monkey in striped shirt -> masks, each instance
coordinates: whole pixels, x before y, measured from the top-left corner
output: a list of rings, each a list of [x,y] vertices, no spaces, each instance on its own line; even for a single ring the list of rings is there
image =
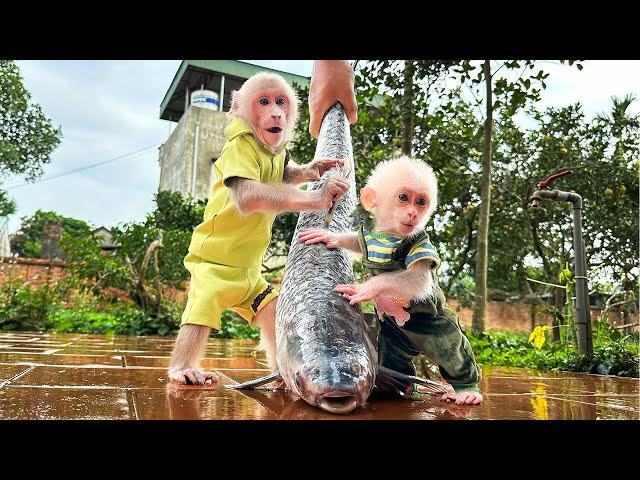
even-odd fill
[[[317,228],[305,229],[299,233],[298,240],[306,244],[324,243],[329,248],[345,248],[361,254],[365,280],[362,284],[339,284],[334,289],[353,305],[369,300],[373,301],[380,324],[379,345],[380,364],[393,370],[410,375],[416,375],[412,360],[417,354],[424,354],[437,364],[444,379],[452,385],[452,392],[442,395],[441,399],[461,405],[478,405],[484,400],[477,386],[481,376],[468,339],[462,331],[456,314],[445,305],[446,299],[438,284],[436,273],[440,260],[424,229],[437,206],[437,180],[431,168],[423,161],[405,156],[378,163],[360,194],[360,201],[363,208],[375,217],[374,229],[362,227],[356,232],[336,233]],[[401,387],[393,386],[395,393],[410,397],[420,389],[412,384]]]

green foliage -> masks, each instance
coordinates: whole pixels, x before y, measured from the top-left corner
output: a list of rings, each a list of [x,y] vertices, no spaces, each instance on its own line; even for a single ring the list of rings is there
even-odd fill
[[[0,217],[7,216],[13,214],[16,210],[16,205],[14,201],[9,198],[6,191],[0,190]]]
[[[61,130],[53,127],[50,120],[46,118],[41,109],[40,105],[30,102],[31,95],[25,88],[18,68],[14,61],[7,60],[0,60],[0,173],[24,174],[28,180],[33,180],[42,174],[42,167],[50,162],[50,155],[60,142]]]
[[[61,138],[61,129],[53,127],[50,120],[45,116],[40,105],[30,101],[31,96],[24,86],[18,67],[12,60],[0,60],[0,175],[25,175],[27,180],[34,180],[42,174],[44,165],[48,164],[51,160],[50,155],[60,142]],[[15,203],[8,199],[5,191],[0,190],[0,216],[10,215],[15,212]]]
[[[611,327],[597,326],[594,330],[594,349],[592,355],[582,355],[573,344],[561,345],[547,342],[539,349],[528,343],[528,335],[518,333],[485,333],[479,337],[467,334],[472,346],[477,362],[485,364],[517,367],[534,368],[542,370],[561,370],[638,377],[638,363],[639,345],[637,341],[622,337],[615,339],[605,332],[611,331]]]
[[[185,197],[180,192],[164,191],[156,193],[155,200],[156,206],[154,212],[148,216],[145,224],[150,227],[154,227],[166,231],[174,231],[192,232],[195,227],[202,222],[206,205],[206,200],[200,200],[197,201],[190,197]]]
[[[91,227],[84,221],[69,217],[62,216],[52,211],[43,211],[38,209],[31,217],[21,217],[21,226],[17,233],[17,239],[12,246],[12,250],[20,256],[28,258],[39,258],[41,249],[41,241],[44,230],[44,225],[46,221],[61,222],[63,227],[63,233],[73,238],[86,236],[91,232]]]
[[[529,113],[537,123],[537,128],[528,131],[518,128],[512,118],[501,118],[496,125],[494,192],[492,200],[492,234],[490,240],[490,251],[499,252],[491,261],[489,275],[495,287],[517,285],[519,290],[524,291],[525,272],[521,265],[521,252],[525,250],[541,263],[545,275],[544,282],[557,283],[556,277],[567,261],[572,263],[572,221],[570,205],[563,202],[545,201],[540,205],[546,209],[546,215],[537,221],[526,211],[536,183],[552,173],[568,168],[573,171],[572,175],[559,180],[550,187],[579,193],[583,198],[583,232],[587,258],[591,266],[598,265],[609,278],[633,280],[632,267],[637,264],[634,253],[638,248],[638,192],[637,171],[631,162],[639,154],[638,129],[640,116],[627,114],[623,121],[614,101],[615,115],[587,121],[580,105],[548,109],[543,112],[531,109]],[[602,194],[608,186],[615,192],[610,198]],[[539,291],[542,287],[534,286],[534,291]],[[633,282],[629,282],[628,288],[633,288]]]
[[[115,252],[105,255],[98,246],[97,240],[90,235],[76,236],[64,235],[60,245],[67,252],[72,283],[75,288],[101,296],[107,288],[113,287],[126,291],[149,317],[158,320],[137,320],[138,324],[131,324],[132,331],[143,331],[147,328],[146,323],[153,323],[148,326],[148,330],[159,332],[169,331],[174,327],[169,319],[176,316],[166,310],[167,302],[158,304],[157,280],[162,288],[167,286],[180,287],[183,281],[189,278],[189,274],[183,265],[183,260],[187,253],[192,231],[202,220],[205,205],[203,201],[195,201],[176,192],[159,192],[155,198],[156,207],[147,217],[144,222],[133,222],[113,228],[115,242],[119,245]],[[156,275],[153,256],[146,270],[142,288],[138,281],[144,258],[151,244],[158,239],[161,231],[163,232],[162,248],[157,249],[159,275]]]
[[[450,294],[457,299],[458,303],[461,307],[465,307],[470,308],[473,304],[473,300],[475,292],[475,283],[472,277],[465,274],[453,283],[450,290]]]
[[[97,295],[101,295],[107,287],[114,287],[126,290],[130,288],[133,281],[131,270],[120,255],[103,255],[96,238],[90,235],[74,237],[65,233],[59,245],[67,252],[68,273],[70,274],[68,281],[74,288]]]
[[[60,282],[55,285],[44,284],[40,286],[33,286],[13,277],[0,286],[0,330],[45,331],[52,331],[62,333],[91,333],[129,335],[175,335],[179,327],[180,316],[175,305],[166,304],[159,315],[150,315],[127,302],[106,302],[89,294],[74,294],[68,282]]]
[[[219,338],[236,339],[248,339],[259,340],[260,336],[260,328],[250,324],[236,313],[230,310],[224,310],[221,317],[221,327],[219,331],[215,333],[215,336]]]
[[[118,326],[118,321],[115,314],[111,313],[96,311],[92,308],[83,307],[85,308],[74,308],[70,309],[60,308],[53,309],[48,316],[46,324],[47,329],[59,333],[109,334],[113,334]]]
[[[48,316],[46,325],[47,329],[60,333],[84,333],[130,335],[175,335],[179,328],[179,320],[177,316],[167,314],[152,316],[136,308],[130,306],[112,311],[97,311],[91,307],[66,309],[62,308],[53,309]]]
[[[114,228],[114,238],[120,245],[114,256],[120,264],[126,264],[129,258],[135,271],[139,271],[145,255],[150,244],[158,238],[159,230],[163,231],[163,248],[158,251],[158,258],[161,280],[176,287],[183,281],[189,278],[188,272],[184,267],[182,262],[187,253],[193,230],[202,221],[206,205],[206,201],[196,201],[177,192],[162,191],[156,194],[154,211],[148,214],[144,222],[132,222]],[[151,280],[155,275],[153,269],[149,268],[147,272],[147,280]]]
[[[637,281],[632,268],[638,265],[634,256],[638,249],[638,172],[639,128],[639,116],[628,113],[634,97],[613,100],[611,111],[590,121],[585,117],[579,104],[541,110],[535,107],[548,75],[531,60],[510,60],[496,73],[491,204],[490,219],[488,281],[490,292],[502,291],[504,296],[548,293],[548,288],[529,282],[526,277],[557,284],[557,274],[572,256],[570,207],[558,202],[543,202],[549,216],[538,224],[527,211],[537,182],[562,168],[572,168],[575,173],[557,182],[558,188],[577,191],[584,197],[583,223],[587,256],[591,266],[604,264],[603,275],[625,283],[626,290],[637,291]],[[416,61],[414,100],[411,107],[413,131],[412,153],[432,166],[438,177],[439,187],[438,208],[427,228],[444,264],[441,274],[443,289],[448,296],[463,273],[474,279],[478,220],[480,205],[480,178],[484,131],[482,105],[483,71],[471,62],[435,63]],[[386,60],[360,63],[363,67],[356,71],[356,92],[359,109],[358,122],[351,127],[358,191],[376,164],[399,153],[403,119],[407,107],[400,101],[403,90],[403,61]],[[308,135],[308,108],[304,107],[292,151],[295,162],[306,163],[315,153],[315,141]],[[296,224],[278,225],[283,232],[277,236],[288,244]],[[516,111],[533,119],[533,127],[524,128],[516,120]],[[466,100],[466,93],[476,88],[480,89],[474,100]],[[603,192],[609,186],[613,196],[604,198]],[[444,88],[444,78],[454,88]],[[307,98],[305,90],[299,92],[301,98]],[[579,62],[567,62],[579,68]]]
[[[47,284],[37,287],[24,282],[20,279],[16,278],[8,280],[0,286],[0,330],[23,330],[38,331],[46,328],[46,321],[50,311],[58,306],[60,302],[60,292],[57,288]]]

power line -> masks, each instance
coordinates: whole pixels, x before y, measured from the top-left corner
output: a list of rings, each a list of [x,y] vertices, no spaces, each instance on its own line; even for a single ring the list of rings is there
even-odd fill
[[[140,150],[117,157],[80,168],[53,176],[43,178],[34,182],[29,182],[21,184],[9,186],[4,190],[11,190],[40,183],[46,181],[58,178],[72,174],[102,165],[129,157],[135,156],[148,150],[159,147],[159,145],[153,145]]]

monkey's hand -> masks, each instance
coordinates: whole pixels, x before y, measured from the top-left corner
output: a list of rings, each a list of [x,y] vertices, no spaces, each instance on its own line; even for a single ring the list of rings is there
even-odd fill
[[[336,201],[348,191],[349,187],[349,183],[345,180],[336,176],[331,176],[319,191],[317,190],[310,192],[316,196],[316,210],[322,210],[329,209],[333,204],[334,201]]]
[[[462,391],[457,393],[448,393],[441,396],[440,399],[442,401],[451,402],[455,402],[456,405],[479,405],[483,403],[483,396],[479,392],[471,391]]]
[[[315,181],[319,180],[324,173],[332,168],[344,165],[344,160],[340,159],[328,158],[319,158],[315,159],[307,165],[305,169],[304,176],[307,181]]]
[[[317,228],[307,228],[299,232],[298,237],[299,242],[308,245],[319,243],[325,243],[327,247],[331,249],[339,247],[339,243],[338,236],[325,229]]]
[[[169,369],[169,376],[170,380],[183,384],[190,385],[210,385],[217,381],[217,376],[214,372],[208,373],[204,373],[197,369],[188,367],[179,369],[175,368]]]
[[[309,132],[314,138],[318,137],[323,117],[326,111],[338,101],[342,104],[350,124],[356,123],[358,109],[354,89],[354,71],[347,60],[315,60],[313,69],[308,99],[310,114]]]
[[[352,305],[372,299],[384,293],[379,282],[375,281],[375,277],[361,284],[338,284],[334,289],[335,292],[342,293],[344,298],[348,300]]]
[[[393,296],[381,295],[372,299],[378,313],[380,315],[386,314],[394,318],[398,326],[402,327],[410,318],[410,314],[404,309],[409,307],[410,303],[410,300]]]

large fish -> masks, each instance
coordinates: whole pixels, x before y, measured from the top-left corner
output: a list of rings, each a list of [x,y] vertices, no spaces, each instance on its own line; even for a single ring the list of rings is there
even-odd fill
[[[374,386],[379,371],[377,350],[369,335],[370,331],[359,305],[353,306],[333,290],[336,284],[355,284],[351,258],[344,249],[329,249],[323,244],[305,245],[297,241],[298,231],[313,227],[326,228],[333,232],[353,231],[351,217],[356,205],[355,167],[348,121],[341,104],[337,103],[324,115],[314,158],[338,158],[344,160],[344,166],[329,170],[316,182],[310,183],[307,188],[313,190],[321,189],[331,175],[340,175],[347,179],[350,185],[349,191],[335,203],[329,213],[317,211],[300,213],[287,260],[276,312],[276,344],[278,371],[270,376],[233,386],[232,388],[252,388],[282,378],[288,388],[310,404],[332,413],[347,414],[367,400]],[[427,382],[380,368],[380,373],[394,381],[411,379],[419,383]]]
[[[334,413],[347,413],[366,401],[374,385],[377,367],[377,351],[367,332],[367,326],[359,306],[351,306],[340,294],[332,291],[337,284],[355,283],[351,260],[347,251],[340,249],[328,249],[324,244],[306,245],[297,241],[298,232],[306,228],[321,227],[337,233],[353,230],[351,215],[356,205],[355,171],[349,125],[342,106],[338,103],[325,114],[319,134],[315,158],[338,158],[344,160],[344,166],[327,171],[319,181],[309,184],[308,189],[321,189],[331,175],[341,175],[349,182],[350,188],[336,203],[329,213],[316,211],[300,213],[286,264],[276,315],[276,348],[279,371],[287,386],[308,403]]]

